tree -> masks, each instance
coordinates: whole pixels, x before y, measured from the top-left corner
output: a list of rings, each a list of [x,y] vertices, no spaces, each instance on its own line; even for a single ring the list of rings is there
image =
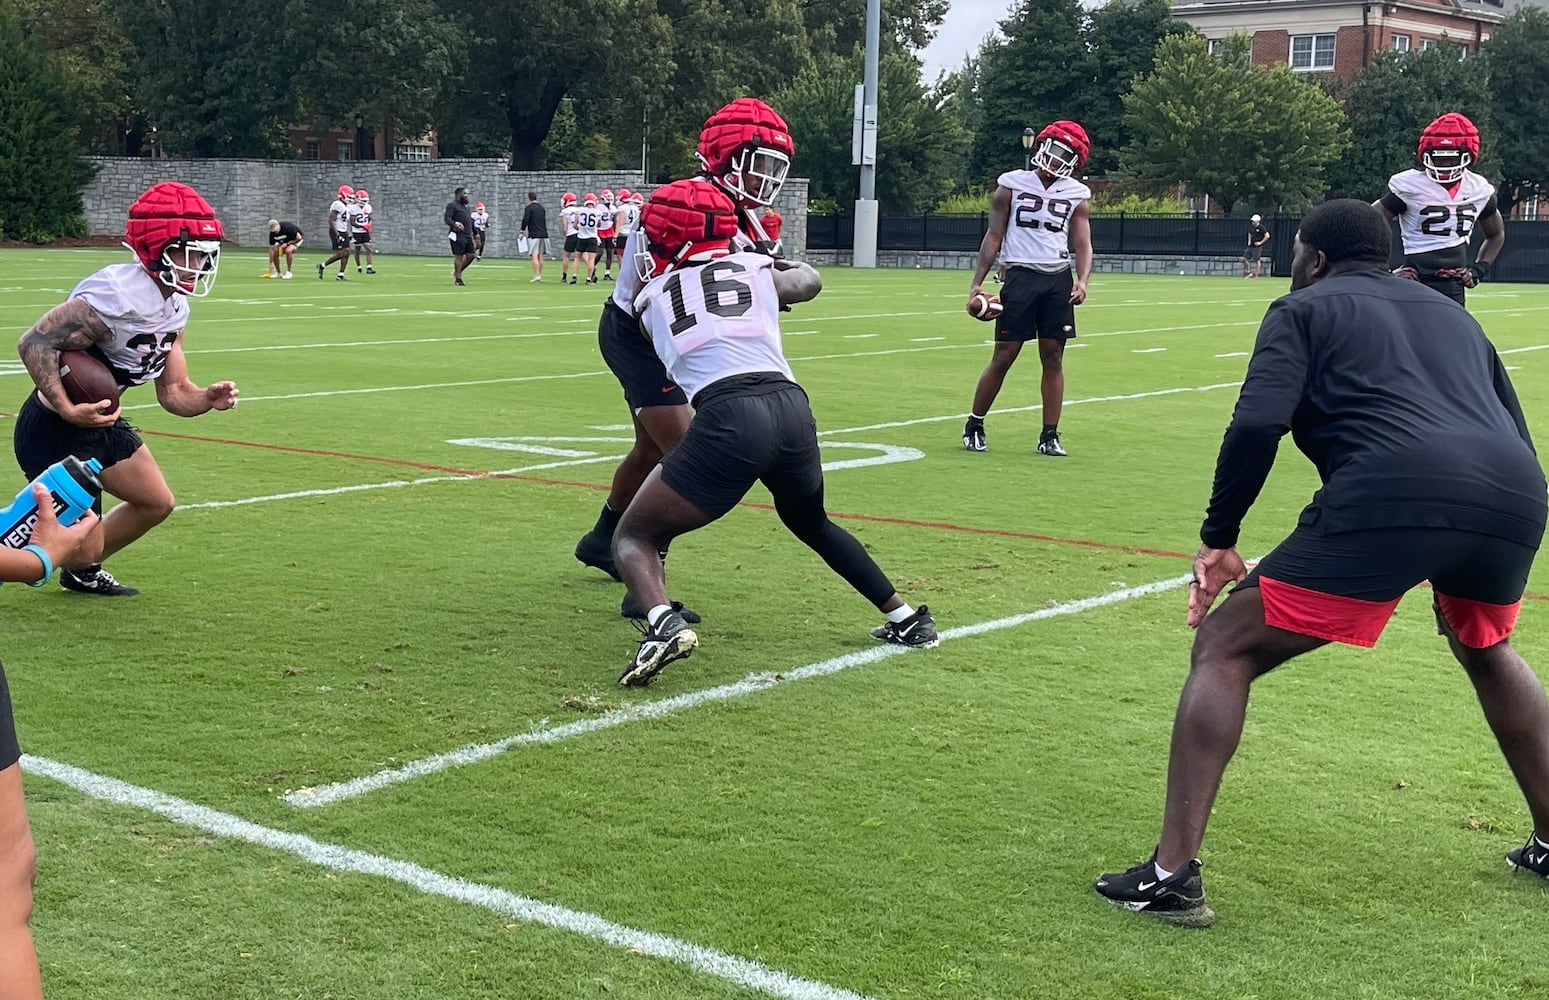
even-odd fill
[[[1176,35],[1165,38],[1157,48],[1152,72],[1139,80],[1125,100],[1126,122],[1135,139],[1120,152],[1123,169],[1147,180],[1154,190],[1182,181],[1191,191],[1215,198],[1229,215],[1236,207],[1301,209],[1324,191],[1323,173],[1348,142],[1343,113],[1334,99],[1281,64],[1271,67],[1248,65],[1248,40],[1241,36],[1229,40],[1219,55],[1211,56],[1202,37]]]
[[[921,82],[918,61],[911,55],[889,53],[880,60],[876,194],[883,211],[912,214],[927,209],[950,190],[961,166],[967,135],[950,111],[942,91],[926,91]],[[854,87],[863,73],[863,53],[857,48],[847,60],[824,58],[773,99],[773,104],[787,120],[798,151],[792,173],[809,178],[809,197],[819,201],[830,201],[845,209],[858,195],[858,168],[851,164],[851,135]]]
[[[0,0],[0,7],[14,9],[24,30],[47,55],[51,63],[69,80],[76,98],[66,110],[80,130],[82,140],[88,151],[112,155],[126,154],[141,119],[129,95],[128,69],[134,57],[133,46],[123,34],[109,4],[99,0]]]
[[[1492,96],[1484,60],[1459,58],[1455,47],[1436,46],[1428,50],[1408,53],[1382,53],[1356,76],[1342,94],[1350,128],[1360,139],[1329,170],[1328,185],[1335,195],[1374,200],[1383,193],[1392,174],[1414,164],[1419,134],[1429,121],[1448,111],[1461,111],[1483,130],[1489,130]]]
[[[799,0],[805,35],[810,39],[813,54],[845,57],[858,46],[864,47],[866,0],[839,2],[832,0]],[[942,22],[949,7],[949,0],[881,0],[881,41],[883,46],[897,52],[915,52],[927,46]]]
[[[1510,204],[1535,191],[1549,191],[1549,131],[1542,126],[1549,114],[1549,12],[1533,7],[1524,7],[1498,27],[1485,47],[1485,63],[1489,71],[1491,93],[1495,96],[1494,139],[1487,135],[1484,155],[1497,167],[1502,195],[1502,210],[1509,210]]]
[[[1124,122],[1123,94],[1128,93],[1136,80],[1150,70],[1158,43],[1166,37],[1192,34],[1193,30],[1186,22],[1172,18],[1170,0],[1111,0],[1091,12],[1084,34],[1093,59],[1096,86],[1089,103],[1076,113],[1090,136],[1093,150],[1085,170],[1094,173],[1106,173],[1117,167],[1120,149],[1130,142],[1131,135]]]
[[[0,134],[6,137],[0,144],[0,238],[44,243],[62,235],[85,235],[81,192],[95,170],[77,146],[74,125],[63,112],[78,97],[57,69],[49,64],[36,41],[25,34],[15,14],[0,6]]]
[[[1079,118],[1094,103],[1096,60],[1084,36],[1086,16],[1079,0],[1021,0],[1010,16],[999,24],[1005,39],[988,39],[980,53],[979,99],[982,128],[974,138],[969,168],[971,180],[982,181],[1023,162],[1020,136],[1025,127],[1039,128],[1056,119]]]

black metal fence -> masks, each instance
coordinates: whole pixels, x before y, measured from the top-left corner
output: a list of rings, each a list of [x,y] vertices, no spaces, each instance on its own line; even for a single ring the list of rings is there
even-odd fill
[[[1247,222],[1239,219],[1225,219],[1186,215],[1136,215],[1118,214],[1091,217],[1093,249],[1096,253],[1124,255],[1192,255],[1238,257],[1245,247]],[[970,253],[976,251],[988,227],[988,214],[930,214],[879,217],[878,249],[885,251],[924,251]],[[1507,243],[1495,266],[1493,280],[1524,282],[1549,282],[1549,221],[1507,221]],[[854,219],[847,215],[808,215],[807,248],[811,250],[853,250]],[[1300,217],[1275,216],[1264,220],[1272,239],[1266,249],[1272,258],[1275,274],[1288,276],[1294,238]],[[1395,223],[1395,265],[1400,262],[1399,242]],[[1475,247],[1482,238],[1476,230]]]

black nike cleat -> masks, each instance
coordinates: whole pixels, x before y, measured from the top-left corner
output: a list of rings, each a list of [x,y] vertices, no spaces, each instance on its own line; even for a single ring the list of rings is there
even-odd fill
[[[1037,445],[1037,453],[1052,457],[1067,457],[1068,453],[1063,449],[1058,432],[1049,432],[1041,435],[1040,439]]]
[[[919,648],[929,648],[937,646],[940,640],[933,618],[925,605],[920,605],[911,616],[899,622],[889,621],[878,627],[870,630],[870,634],[876,639],[889,643]]]
[[[1215,920],[1215,913],[1206,905],[1200,872],[1201,862],[1196,858],[1166,879],[1160,879],[1155,871],[1154,854],[1151,858],[1120,873],[1102,874],[1094,884],[1095,891],[1110,903],[1137,913],[1170,923],[1197,928],[1209,927]]]
[[[962,438],[963,444],[966,450],[977,452],[983,452],[988,451],[984,425],[983,421],[970,418],[965,423]]]
[[[1544,878],[1549,878],[1549,849],[1540,844],[1535,836],[1530,836],[1527,843],[1508,852],[1506,856],[1509,865],[1515,870],[1525,870]]]
[[[75,592],[99,596],[118,597],[136,596],[139,592],[137,589],[120,583],[108,572],[98,565],[75,569],[61,568],[59,572],[59,582],[63,588]]]
[[[689,656],[698,643],[697,635],[677,612],[672,612],[662,616],[654,629],[639,620],[634,623],[643,636],[638,650],[619,678],[620,686],[646,686],[671,662]]]
[[[617,581],[623,582],[613,558],[611,541],[600,537],[590,530],[578,542],[574,551],[575,558],[587,565],[600,570]],[[630,617],[645,617],[642,615]]]
[[[642,608],[631,593],[627,591],[620,605],[620,616],[632,620],[644,620],[648,617],[646,610]],[[672,611],[680,614],[686,623],[693,625],[702,623],[702,616],[696,612],[685,607],[682,602],[672,601],[670,605]]]

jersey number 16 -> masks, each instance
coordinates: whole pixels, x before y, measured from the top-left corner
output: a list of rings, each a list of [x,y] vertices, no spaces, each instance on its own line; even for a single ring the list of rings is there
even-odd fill
[[[697,272],[704,309],[711,314],[723,318],[739,317],[748,312],[752,304],[751,289],[747,283],[728,276],[745,273],[746,267],[735,261],[723,261],[704,265],[687,273]],[[673,272],[665,284],[674,317],[670,329],[675,337],[696,325],[700,317],[697,310],[686,305],[683,283],[685,271]],[[732,300],[725,301],[728,294]]]

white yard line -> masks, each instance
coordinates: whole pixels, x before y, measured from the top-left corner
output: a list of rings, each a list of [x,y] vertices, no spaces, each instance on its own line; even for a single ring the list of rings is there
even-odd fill
[[[1549,349],[1549,344],[1543,344],[1502,350],[1498,350],[1497,353],[1503,355],[1531,352],[1542,350]]]
[[[869,1000],[864,995],[775,969],[762,963],[646,930],[615,923],[599,915],[544,902],[494,886],[469,881],[415,864],[269,827],[177,797],[38,756],[24,755],[20,763],[25,774],[47,777],[97,800],[154,813],[174,822],[217,836],[288,854],[303,861],[336,872],[355,873],[389,880],[424,893],[477,907],[519,921],[575,933],[629,953],[665,959],[699,973],[786,1000]]]
[[[748,675],[744,680],[654,701],[636,703],[600,715],[552,727],[538,728],[493,742],[469,745],[393,768],[342,782],[289,792],[282,798],[292,805],[309,809],[355,797],[452,768],[479,762],[521,747],[552,743],[629,723],[665,717],[698,706],[739,698],[805,679],[824,676],[910,652],[906,646],[880,645],[789,670]],[[1046,619],[1074,614],[1176,588],[1192,579],[1187,574],[1060,604],[1039,610],[945,630],[941,634],[942,641],[955,640]]]

